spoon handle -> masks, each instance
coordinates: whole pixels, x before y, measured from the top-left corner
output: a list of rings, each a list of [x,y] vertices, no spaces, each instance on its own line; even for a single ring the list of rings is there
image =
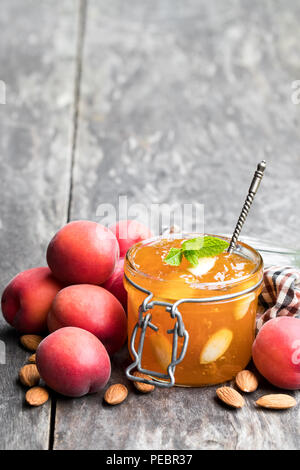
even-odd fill
[[[231,240],[228,250],[228,253],[232,253],[234,249],[240,233],[247,216],[255,195],[258,189],[263,176],[264,171],[266,167],[266,163],[264,159],[263,161],[259,163],[256,170],[249,189],[247,197],[244,204],[238,220],[233,234]]]

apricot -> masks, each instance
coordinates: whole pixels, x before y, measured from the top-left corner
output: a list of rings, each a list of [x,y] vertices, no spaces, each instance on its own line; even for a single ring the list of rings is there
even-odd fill
[[[278,317],[268,321],[260,330],[253,344],[252,353],[255,365],[260,373],[272,384],[280,388],[293,390],[300,389],[300,319],[292,317]]]
[[[127,292],[124,286],[123,280],[124,276],[124,258],[120,258],[116,265],[115,269],[113,273],[110,278],[101,286],[106,289],[110,292],[119,300],[123,307],[126,313],[127,309]]]
[[[102,287],[85,284],[69,286],[61,290],[55,298],[50,312],[48,316],[48,326],[50,333],[60,328],[71,326],[84,329],[94,334],[103,344],[106,348],[109,354],[113,354],[121,348],[125,341],[127,336],[127,318],[121,303],[108,291]]]
[[[120,250],[120,257],[125,257],[126,254],[129,248],[135,244],[143,240],[153,237],[153,234],[150,229],[141,223],[135,220],[122,220],[117,223],[109,227],[111,231],[115,234],[119,244]]]
[[[101,342],[91,333],[80,328],[72,327],[66,327],[58,330],[46,337],[40,344],[36,353],[36,365],[41,376],[48,386],[57,392],[67,396],[78,397],[91,393],[97,392],[103,388],[110,378],[111,368],[110,360],[107,351]]]
[[[48,267],[36,267],[20,273],[12,279],[5,289],[2,295],[1,304],[3,315],[6,321],[22,333],[43,333],[47,328],[47,316],[54,298],[59,291],[63,287],[53,276]]]
[[[100,285],[107,280],[113,272],[117,261],[119,257],[119,249],[117,239],[111,231],[102,225],[92,221],[79,220],[69,223],[59,230],[50,242],[47,251],[47,261],[49,266],[55,277],[66,285],[83,283]]]

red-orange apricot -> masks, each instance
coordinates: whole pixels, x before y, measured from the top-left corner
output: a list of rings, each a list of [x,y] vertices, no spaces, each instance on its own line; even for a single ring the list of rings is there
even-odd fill
[[[123,308],[119,301],[107,290],[99,286],[83,284],[69,286],[61,290],[55,298],[50,312],[48,318],[48,326],[50,333],[60,328],[70,326],[82,328],[92,333],[99,338],[107,350],[109,354],[113,354],[121,348],[125,341],[127,336],[127,319]]]
[[[50,388],[66,396],[77,397],[97,392],[103,388],[109,379],[111,371],[111,366],[109,357],[107,352],[101,341],[88,331],[79,328],[71,327],[66,327],[58,330],[46,337],[40,344],[36,353],[36,362],[38,370],[42,378]]]
[[[47,252],[47,261],[49,266],[55,277],[65,284],[79,284],[83,283],[100,285],[107,280],[113,272],[117,261],[119,257],[119,249],[117,240],[113,233],[107,228],[102,225],[92,221],[79,220],[71,222],[58,231],[49,244]]]
[[[141,223],[135,220],[122,220],[117,223],[109,227],[111,231],[115,234],[117,239],[119,243],[120,251],[120,257],[124,257],[130,247],[139,242],[146,239],[153,237],[153,234],[150,229]]]
[[[12,279],[5,289],[2,295],[1,304],[3,315],[7,322],[16,328],[19,332],[32,334],[45,332],[47,328],[47,316],[54,298],[62,286],[53,276],[48,267],[36,267],[20,273]]]
[[[271,383],[280,388],[293,390],[300,389],[300,319],[283,316],[270,320],[262,327],[253,344],[252,354],[255,365],[260,373]]]
[[[113,273],[110,277],[102,286],[114,295],[121,303],[125,311],[127,311],[127,292],[124,286],[123,280],[124,278],[124,258],[120,258]]]

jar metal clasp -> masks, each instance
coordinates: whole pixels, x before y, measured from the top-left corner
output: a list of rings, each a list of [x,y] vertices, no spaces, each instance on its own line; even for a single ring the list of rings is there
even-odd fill
[[[160,387],[171,388],[175,383],[175,367],[181,362],[185,356],[188,344],[189,337],[188,333],[185,329],[181,314],[178,309],[176,304],[160,301],[152,301],[153,294],[135,283],[125,275],[126,281],[139,290],[147,294],[147,296],[139,308],[139,315],[138,320],[133,330],[130,341],[130,348],[135,360],[126,370],[126,374],[127,378],[133,381],[154,385],[159,385]],[[165,374],[142,368],[142,360],[145,336],[148,328],[156,332],[160,329],[152,323],[152,316],[149,311],[155,306],[163,306],[170,315],[175,321],[174,328],[167,330],[168,334],[173,335],[171,361],[167,368],[167,373]],[[131,372],[134,368],[140,372],[162,380],[160,381],[134,376]],[[177,356],[178,350],[178,337],[183,337],[183,344],[180,352]],[[139,328],[141,331],[137,349],[136,350],[135,343]]]

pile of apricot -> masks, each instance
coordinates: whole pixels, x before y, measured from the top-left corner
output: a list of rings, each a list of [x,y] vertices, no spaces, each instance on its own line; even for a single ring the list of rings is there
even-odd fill
[[[127,296],[123,283],[124,255],[134,243],[153,236],[148,228],[135,221],[120,221],[109,229],[96,222],[80,220],[71,222],[57,232],[48,245],[47,254],[48,267],[37,267],[20,273],[12,279],[3,292],[1,303],[3,315],[7,322],[23,334],[49,334],[38,346],[36,361],[39,373],[48,386],[60,393],[70,396],[80,396],[98,391],[104,387],[109,379],[111,370],[110,357],[122,347],[127,337],[127,323],[126,310]]]

